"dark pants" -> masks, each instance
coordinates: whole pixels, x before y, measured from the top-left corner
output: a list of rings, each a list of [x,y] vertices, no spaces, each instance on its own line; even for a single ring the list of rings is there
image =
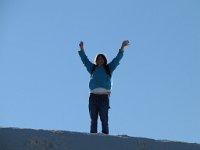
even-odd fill
[[[99,114],[102,125],[102,133],[107,134],[109,134],[108,121],[108,111],[110,107],[109,106],[109,95],[102,95],[92,94],[91,92],[89,99],[89,111],[91,120],[90,133],[97,133],[97,126],[98,116]]]

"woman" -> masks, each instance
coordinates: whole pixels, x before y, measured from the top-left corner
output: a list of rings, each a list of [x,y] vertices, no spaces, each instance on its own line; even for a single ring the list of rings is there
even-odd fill
[[[102,125],[102,133],[107,134],[109,134],[108,121],[108,111],[110,107],[109,104],[109,98],[111,91],[111,79],[113,71],[114,71],[119,64],[120,61],[123,56],[124,50],[124,49],[128,44],[129,46],[129,42],[130,41],[127,40],[123,41],[118,53],[116,57],[109,63],[107,63],[107,59],[106,58],[103,54],[99,54],[96,56],[94,64],[90,62],[86,55],[84,51],[84,45],[82,41],[81,41],[79,45],[80,49],[79,54],[81,59],[91,76],[89,84],[90,91],[89,102],[89,111],[91,120],[90,133],[97,133],[97,126],[98,116],[99,114]]]

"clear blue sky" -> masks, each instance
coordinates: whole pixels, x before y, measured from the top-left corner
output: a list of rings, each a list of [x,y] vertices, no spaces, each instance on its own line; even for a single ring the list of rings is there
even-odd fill
[[[97,53],[105,53],[109,61],[115,57],[123,40],[128,39],[131,45],[125,49],[125,54],[119,66],[113,75],[113,87],[110,99],[111,109],[109,113],[110,133],[115,135],[120,134],[126,134],[131,136],[174,140],[200,143],[200,52],[200,0],[194,0],[121,0],[60,0],[56,1],[50,0],[0,0],[0,122],[0,126],[7,127],[65,130],[83,132],[88,132],[90,121],[88,110],[88,99],[89,93],[88,84],[90,76],[84,67],[77,53],[79,41],[83,40],[85,44],[85,50],[91,62]]]

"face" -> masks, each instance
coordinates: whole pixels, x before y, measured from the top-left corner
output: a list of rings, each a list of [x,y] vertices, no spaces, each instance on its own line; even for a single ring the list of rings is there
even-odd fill
[[[100,56],[102,55],[98,56],[96,62],[98,66],[100,66],[104,64],[104,60],[102,56]]]

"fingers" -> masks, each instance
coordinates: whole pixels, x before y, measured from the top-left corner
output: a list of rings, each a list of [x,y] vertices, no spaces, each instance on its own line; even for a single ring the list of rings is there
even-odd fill
[[[130,45],[129,40],[127,40],[127,46]]]
[[[128,45],[129,44],[129,40],[125,40],[125,43]]]
[[[80,41],[79,45],[80,49],[81,50],[85,49],[83,48],[84,46],[83,45],[83,41]]]
[[[80,47],[83,46],[83,41],[80,41],[79,45]]]
[[[124,46],[130,45],[129,42],[129,40],[124,40],[122,44]]]

